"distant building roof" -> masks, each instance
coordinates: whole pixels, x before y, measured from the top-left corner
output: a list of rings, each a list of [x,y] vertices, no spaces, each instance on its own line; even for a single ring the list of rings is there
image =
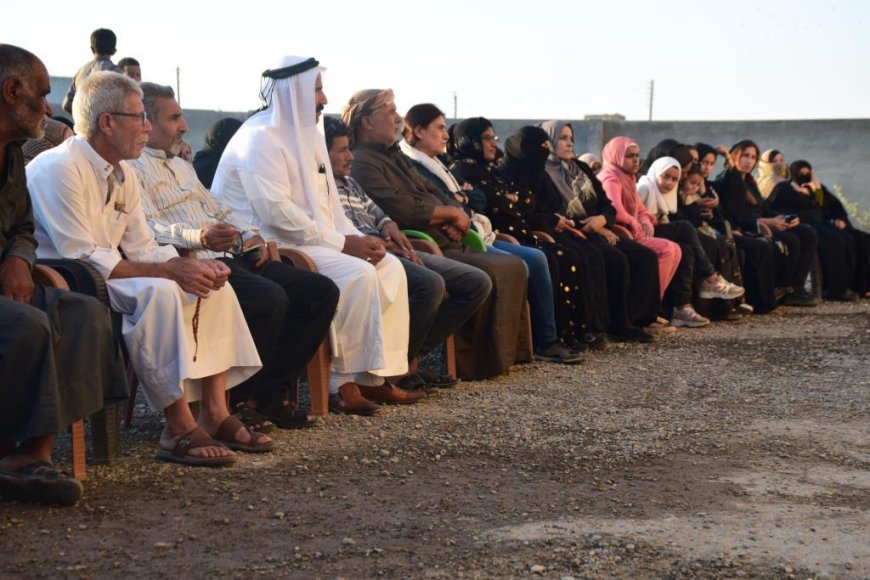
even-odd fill
[[[584,120],[590,120],[613,121],[624,121],[627,119],[624,115],[616,113],[611,114],[597,114],[585,115]]]

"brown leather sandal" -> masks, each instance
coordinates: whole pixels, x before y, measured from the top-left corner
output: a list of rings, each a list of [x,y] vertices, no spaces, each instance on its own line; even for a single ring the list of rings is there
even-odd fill
[[[205,430],[198,426],[180,437],[176,442],[172,450],[159,449],[156,454],[156,458],[165,461],[194,466],[205,467],[219,467],[231,465],[237,460],[236,456],[204,457],[193,456],[189,454],[190,450],[205,447],[225,447],[227,446],[209,436]]]
[[[235,451],[239,451],[251,453],[262,453],[271,451],[274,446],[274,441],[264,441],[266,437],[246,426],[234,416],[230,415],[220,425],[214,439],[220,442]],[[244,428],[250,433],[251,439],[247,442],[242,442],[235,439],[236,434],[240,428]]]

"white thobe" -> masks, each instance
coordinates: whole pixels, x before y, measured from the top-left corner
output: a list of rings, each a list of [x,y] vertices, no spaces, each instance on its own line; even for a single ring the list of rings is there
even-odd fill
[[[108,278],[122,258],[120,251],[132,262],[164,262],[179,256],[173,247],[156,245],[142,209],[140,188],[132,170],[122,162],[123,180],[109,189],[108,177],[113,173],[112,165],[102,159],[84,138],[79,135],[33,160],[27,167],[28,186],[33,203],[39,257],[80,259],[93,265],[106,280],[112,308],[123,314],[123,336],[133,365],[151,407],[159,412],[184,396],[189,402],[200,399],[201,379],[227,371],[226,386],[232,388],[255,373],[262,366],[232,287],[226,285],[201,302],[196,346],[193,334],[192,323],[197,301],[196,296],[185,292],[173,281],[161,278]]]
[[[332,279],[340,289],[341,295],[330,331],[330,340],[333,353],[331,391],[336,392],[342,381],[351,377],[360,384],[378,384],[365,379],[365,371],[381,377],[405,374],[407,370],[407,350],[409,331],[409,312],[406,277],[401,263],[389,253],[376,266],[341,252],[347,235],[362,235],[345,216],[335,191],[329,191],[326,174],[313,167],[307,169],[317,174],[317,207],[311,207],[310,196],[301,191],[295,162],[279,150],[268,150],[264,146],[253,149],[256,155],[276,163],[287,163],[283,172],[273,171],[273,175],[282,175],[283,179],[271,179],[249,169],[243,163],[224,163],[223,156],[212,185],[212,194],[242,219],[259,228],[265,238],[275,240],[279,246],[298,249],[312,258],[320,273]],[[327,160],[321,168],[330,172]]]

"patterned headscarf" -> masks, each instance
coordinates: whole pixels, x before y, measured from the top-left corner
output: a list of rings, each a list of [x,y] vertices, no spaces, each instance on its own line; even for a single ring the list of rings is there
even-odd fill
[[[773,163],[772,160],[780,153],[778,150],[770,149],[761,154],[757,168],[757,177],[756,182],[763,198],[767,199],[778,183],[788,180],[789,173],[788,168],[784,163],[780,164]]]
[[[365,89],[355,92],[342,109],[341,118],[350,131],[349,140],[351,147],[355,142],[362,118],[370,115],[394,100],[394,92],[390,89]]]

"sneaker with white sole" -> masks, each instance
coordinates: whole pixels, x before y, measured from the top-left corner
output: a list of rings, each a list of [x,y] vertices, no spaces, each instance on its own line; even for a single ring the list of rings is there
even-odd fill
[[[691,307],[687,307],[685,308],[675,309],[671,321],[671,325],[675,327],[683,327],[696,328],[705,326],[709,324],[710,320],[699,314]]]
[[[701,283],[699,291],[699,297],[706,299],[724,299],[726,300],[738,298],[745,294],[745,289],[724,279],[722,276],[717,274],[717,278],[715,282],[711,283],[705,280]]]

